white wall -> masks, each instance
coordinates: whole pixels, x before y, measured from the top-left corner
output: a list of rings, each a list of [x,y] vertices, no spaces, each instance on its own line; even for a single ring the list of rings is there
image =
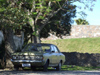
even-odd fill
[[[21,50],[24,43],[24,32],[21,32],[21,35],[15,35],[13,36],[15,45],[17,50],[18,49],[20,48]]]
[[[13,36],[15,45],[16,47],[16,49],[20,48],[21,50],[24,43],[24,32],[21,32],[21,35],[18,36],[16,35]],[[0,45],[2,42],[2,40],[4,40],[3,32],[1,30],[0,33]]]

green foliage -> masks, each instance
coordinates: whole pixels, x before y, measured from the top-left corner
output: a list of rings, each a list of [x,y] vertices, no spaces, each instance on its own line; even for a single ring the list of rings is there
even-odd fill
[[[100,47],[100,42],[99,44],[100,38],[80,38],[78,39],[69,39],[55,40],[46,40],[41,42],[44,43],[51,43],[57,45],[57,46],[60,50],[62,52],[73,52],[86,53],[100,53],[100,49],[99,51]]]
[[[40,34],[41,34],[41,37],[45,37],[45,38],[49,36],[49,34],[44,34],[49,32],[52,33],[52,32],[57,34],[54,34],[58,36],[61,35],[66,35],[66,34],[70,35],[71,27],[71,23],[73,23],[72,18],[74,18],[76,13],[76,6],[70,3],[66,3],[66,5],[62,8],[63,9],[59,11],[55,16],[51,18],[49,23],[44,27]]]
[[[79,25],[89,25],[88,21],[87,21],[83,19],[79,18],[80,19],[75,20],[78,26]]]
[[[0,4],[0,24],[2,25],[0,26],[1,28],[9,28],[10,27],[14,28],[14,29],[22,29],[22,27],[23,25],[26,25],[27,22],[27,18],[26,17],[27,16],[26,13],[22,9],[20,9],[17,6],[12,7],[10,6],[11,4],[10,2],[7,3],[7,1],[5,0],[3,2],[4,5]],[[6,6],[5,6],[6,5]]]
[[[66,32],[70,33],[70,31],[71,25],[70,25],[72,22],[72,17],[75,17],[76,10],[73,10],[77,7],[71,4],[74,1],[72,0],[16,0],[18,1],[12,0],[14,1],[10,0],[0,0],[0,25],[1,23],[0,28],[2,29],[6,29],[10,27],[14,29],[20,29],[18,30],[24,29],[25,31],[24,27],[27,27],[28,29],[28,26],[31,27],[32,31],[28,34],[31,34],[35,32],[40,30],[41,31],[45,25],[49,27],[46,28],[48,28],[47,30],[45,29],[47,31],[49,30],[50,32],[50,29],[58,33],[59,35],[59,33],[63,33],[66,34],[63,32],[67,31]],[[54,12],[58,12],[56,13],[54,15]],[[80,0],[76,0],[79,1],[80,3]],[[39,25],[38,26],[38,27],[35,26]],[[44,31],[43,35],[45,33]],[[86,1],[81,1],[84,2]],[[59,12],[58,10],[59,8]],[[66,14],[67,12],[67,16]],[[68,24],[68,28],[67,26]],[[65,2],[66,1],[68,2]]]
[[[6,8],[0,15],[0,23],[2,24],[2,28],[13,27],[11,28],[18,29],[16,28],[21,29],[23,25],[26,25],[27,19],[26,20],[26,16],[24,12],[24,11],[17,8]]]

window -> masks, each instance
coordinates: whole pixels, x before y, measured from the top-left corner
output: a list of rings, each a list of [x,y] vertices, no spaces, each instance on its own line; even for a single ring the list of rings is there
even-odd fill
[[[50,46],[42,46],[42,49],[43,51],[48,53],[49,51],[50,53]]]
[[[58,53],[59,51],[57,47],[53,45],[51,47],[51,51],[55,51],[55,53]]]
[[[57,48],[54,46],[55,53],[58,53],[59,52]]]

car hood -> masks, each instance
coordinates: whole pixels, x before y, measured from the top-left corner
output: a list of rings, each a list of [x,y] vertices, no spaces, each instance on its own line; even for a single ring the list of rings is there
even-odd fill
[[[11,54],[14,55],[43,55],[43,53],[41,52],[31,51],[33,52],[18,52]]]

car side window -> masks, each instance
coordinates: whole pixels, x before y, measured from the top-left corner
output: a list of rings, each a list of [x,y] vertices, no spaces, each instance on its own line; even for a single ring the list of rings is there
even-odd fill
[[[51,51],[55,51],[54,47],[55,46],[51,45]]]
[[[53,45],[51,47],[51,51],[55,51],[55,53],[59,53],[59,51],[57,47]]]
[[[54,46],[55,53],[59,53],[58,49]]]

